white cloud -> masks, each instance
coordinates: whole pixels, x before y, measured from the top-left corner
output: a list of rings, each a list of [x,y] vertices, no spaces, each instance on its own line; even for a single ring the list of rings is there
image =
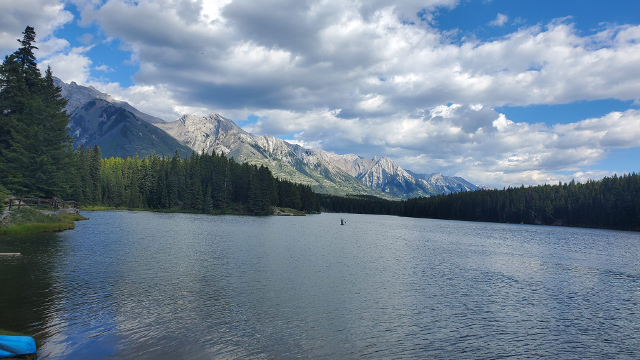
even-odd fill
[[[508,21],[508,16],[500,13],[498,13],[496,19],[495,19],[488,23],[488,25],[493,26],[501,27],[502,26]]]
[[[640,59],[640,27],[622,26],[590,36],[579,37],[570,23],[553,22],[545,29],[538,26],[523,28],[503,38],[488,42],[471,41],[453,45],[435,29],[427,26],[406,25],[397,16],[395,6],[380,7],[366,18],[362,17],[361,8],[330,1],[307,6],[282,4],[283,19],[271,14],[273,8],[265,6],[241,7],[233,1],[217,14],[225,20],[206,24],[181,20],[166,3],[140,2],[137,6],[114,0],[97,9],[85,12],[85,19],[95,19],[109,36],[122,38],[128,45],[142,68],[135,78],[137,83],[148,85],[166,84],[175,89],[179,101],[205,107],[268,107],[304,111],[323,106],[342,108],[347,112],[370,112],[368,93],[383,97],[387,111],[434,107],[446,102],[479,103],[489,106],[568,103],[573,101],[611,98],[635,100],[640,92],[640,72],[634,64]]]
[[[94,67],[94,70],[98,71],[109,72],[113,72],[114,70],[108,66],[104,64],[96,67]]]
[[[2,57],[15,51],[20,46],[15,39],[22,39],[22,33],[27,25],[35,28],[38,37],[36,41],[51,40],[53,31],[67,23],[73,19],[73,15],[64,9],[64,2],[61,0],[4,0],[0,2],[0,12],[2,19],[0,22],[0,54]]]
[[[82,43],[82,44],[87,45],[92,41],[94,37],[93,35],[89,33],[86,33],[81,36],[77,37],[77,40]]]
[[[358,107],[365,111],[370,112],[375,111],[381,108],[384,104],[384,96],[375,94],[367,94],[363,100],[358,103]]]
[[[73,81],[80,84],[86,84],[89,80],[92,61],[85,53],[92,48],[90,47],[78,47],[76,48],[72,48],[67,52],[58,52],[40,61],[38,65],[42,72],[48,66],[50,66],[54,75],[64,81],[69,82]]]

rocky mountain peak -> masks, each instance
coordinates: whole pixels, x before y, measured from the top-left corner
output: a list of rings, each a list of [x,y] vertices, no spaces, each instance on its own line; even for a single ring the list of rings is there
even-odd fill
[[[141,112],[126,102],[118,100],[108,94],[103,93],[91,86],[87,86],[79,85],[73,81],[69,84],[65,83],[60,79],[56,77],[53,77],[54,85],[61,88],[61,94],[68,102],[65,111],[70,115],[91,100],[98,99],[105,100],[134,114],[136,117],[153,124],[162,123],[166,122],[163,119]]]
[[[61,79],[53,76],[54,85],[61,88],[61,95],[68,100],[67,106],[65,107],[65,111],[69,114],[71,114],[79,108],[89,101],[96,99],[100,99],[112,102],[116,100],[109,95],[101,92],[92,87],[87,87],[79,85],[73,81],[69,84],[64,83]]]
[[[254,141],[255,136],[246,132],[239,127],[232,121],[216,113],[212,113],[201,117],[191,114],[184,115],[177,120],[171,122],[156,125],[198,153],[204,151],[207,153],[215,152],[228,154],[240,144],[247,144]]]

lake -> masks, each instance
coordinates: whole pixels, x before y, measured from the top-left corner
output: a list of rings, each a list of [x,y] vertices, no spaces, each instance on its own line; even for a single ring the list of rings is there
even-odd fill
[[[640,233],[619,231],[451,221],[350,214],[324,214],[301,217],[257,217],[113,211],[84,213],[92,220],[77,223],[75,230],[52,234],[0,237],[0,252],[21,252],[23,256],[0,258],[0,329],[24,332],[41,338],[40,357],[48,359],[233,358],[279,359],[298,358],[354,359],[359,358],[489,358],[640,359]],[[339,226],[341,216],[348,224]]]

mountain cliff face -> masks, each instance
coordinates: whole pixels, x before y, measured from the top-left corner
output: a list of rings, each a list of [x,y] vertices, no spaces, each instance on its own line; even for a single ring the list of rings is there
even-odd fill
[[[435,192],[439,194],[446,194],[465,191],[474,191],[483,188],[489,188],[487,187],[481,187],[473,184],[460,177],[451,177],[445,176],[440,173],[428,174],[417,174],[410,171],[406,171],[415,178],[431,185]]]
[[[175,139],[153,125],[137,117],[132,113],[103,99],[95,99],[89,101],[79,108],[75,110],[69,121],[69,132],[76,138],[73,144],[74,148],[83,145],[87,147],[96,145],[100,147],[103,157],[133,157],[136,153],[142,157],[155,153],[159,155],[172,156],[177,149],[182,158],[191,153],[191,149],[180,143]]]
[[[202,117],[198,117],[194,115],[185,115],[175,121],[167,123],[161,123],[156,125],[167,133],[192,149],[199,153],[203,151],[207,153],[215,152],[228,154],[239,148],[254,142],[255,136],[246,132],[239,127],[232,121],[217,114],[213,114]]]
[[[259,137],[244,131],[231,120],[223,117],[218,114],[212,114],[205,116],[185,115],[173,122],[156,125],[185,145],[198,152],[210,152],[222,153],[241,162],[247,162],[251,164],[267,166],[275,176],[295,182],[308,185],[318,192],[340,195],[353,194],[364,194],[378,196],[384,195],[367,186],[341,170],[323,161],[310,160],[309,156],[299,156],[307,150],[301,147],[267,135]]]

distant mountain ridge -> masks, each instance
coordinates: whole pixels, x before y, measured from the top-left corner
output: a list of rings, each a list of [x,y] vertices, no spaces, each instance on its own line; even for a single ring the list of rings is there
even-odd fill
[[[69,100],[66,110],[71,114],[69,129],[76,138],[74,147],[81,145],[89,146],[98,145],[103,149],[103,156],[145,156],[154,152],[160,155],[170,155],[177,149],[181,156],[189,155],[191,151],[224,154],[241,162],[267,166],[276,177],[311,186],[317,192],[339,195],[370,195],[390,199],[403,199],[479,189],[479,187],[459,177],[450,177],[439,174],[418,174],[404,169],[388,157],[364,158],[354,154],[341,155],[318,149],[308,149],[268,135],[257,136],[243,130],[231,120],[215,113],[204,116],[186,114],[174,121],[168,122],[140,111],[124,101],[120,101],[92,87],[81,86],[74,82],[67,84],[54,77],[55,84],[61,87],[63,96]]]
[[[185,115],[173,122],[156,125],[179,141],[197,152],[215,153],[222,153],[241,162],[267,166],[276,177],[287,179],[291,181],[308,185],[320,192],[339,195],[356,194],[364,194],[391,198],[368,187],[342,171],[322,162],[314,161],[296,156],[296,152],[305,151],[301,147],[267,135],[257,136],[244,131],[231,120],[217,114],[212,114],[201,117],[193,115]]]
[[[387,157],[368,159],[352,154],[340,155],[317,149],[307,149],[267,135],[257,136],[244,131],[231,120],[216,113],[204,116],[186,115],[175,121],[156,125],[182,143],[197,151],[224,153],[228,156],[254,164],[268,166],[276,176],[312,186],[317,191],[343,195],[348,194],[361,194],[404,199],[411,197],[425,196],[462,191],[475,191],[478,187],[459,177],[449,177],[438,174],[418,174],[406,171],[391,159]]]

